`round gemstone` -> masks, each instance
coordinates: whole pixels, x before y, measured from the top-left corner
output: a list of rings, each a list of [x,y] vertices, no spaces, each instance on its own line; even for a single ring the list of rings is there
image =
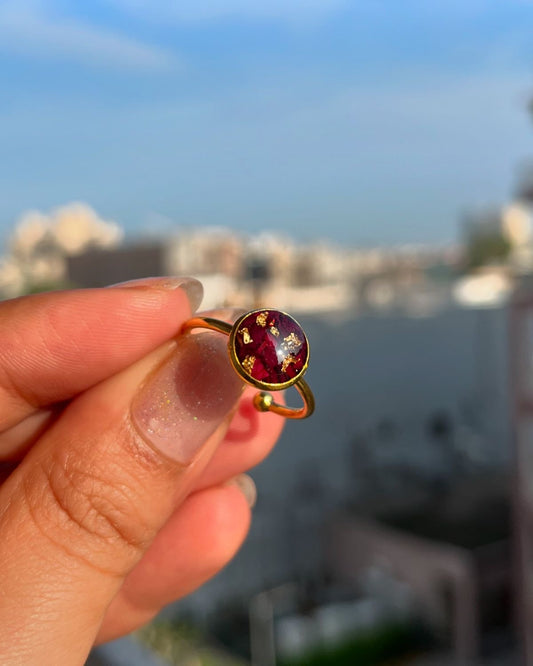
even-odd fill
[[[240,321],[234,334],[233,344],[236,358],[244,373],[253,379],[266,384],[284,384],[295,381],[306,368],[308,359],[308,346],[305,334],[299,324],[291,316],[276,310],[258,310],[247,315]]]

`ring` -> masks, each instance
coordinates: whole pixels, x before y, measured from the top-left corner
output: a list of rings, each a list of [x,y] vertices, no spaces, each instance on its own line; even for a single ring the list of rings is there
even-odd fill
[[[208,317],[193,317],[184,324],[183,331],[198,328],[203,328],[229,335],[228,348],[230,360],[234,369],[246,383],[260,389],[265,389],[254,396],[254,406],[260,411],[269,411],[291,419],[306,418],[313,413],[315,405],[313,393],[303,378],[309,364],[309,344],[303,329],[293,317],[281,311],[272,309],[259,309],[244,314],[232,325],[224,321]],[[294,408],[276,403],[268,391],[276,391],[285,389],[293,385],[302,397],[304,405],[300,408]]]

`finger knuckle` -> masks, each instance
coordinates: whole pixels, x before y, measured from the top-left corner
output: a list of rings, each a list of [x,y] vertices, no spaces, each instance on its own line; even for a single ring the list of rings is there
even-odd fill
[[[74,456],[64,455],[52,457],[40,465],[37,472],[45,483],[36,484],[30,482],[26,493],[35,521],[40,523],[40,529],[72,554],[90,559],[93,553],[101,559],[109,555],[122,555],[117,561],[123,562],[136,557],[145,550],[151,538],[151,528],[134,510],[139,501],[135,480],[125,477],[124,470],[117,470],[113,465],[95,466]],[[35,494],[34,487],[40,487],[42,492]]]

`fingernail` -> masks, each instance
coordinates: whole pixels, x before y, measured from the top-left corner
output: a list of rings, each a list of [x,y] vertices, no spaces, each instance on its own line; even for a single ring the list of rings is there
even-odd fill
[[[257,489],[255,484],[252,478],[246,474],[242,474],[230,480],[229,485],[234,485],[238,487],[241,492],[244,496],[250,508],[252,508],[255,506],[257,498]]]
[[[180,288],[184,291],[189,301],[192,312],[196,312],[203,299],[203,287],[200,281],[189,277],[171,277],[164,277],[142,278],[114,284],[109,286],[109,288],[138,288],[147,287],[172,290]]]
[[[227,338],[216,333],[203,333],[196,335],[183,335],[178,338],[176,350],[148,379],[134,399],[132,406],[132,419],[141,435],[166,456],[184,465],[193,461],[207,439],[231,414],[245,386],[230,364],[227,349]]]

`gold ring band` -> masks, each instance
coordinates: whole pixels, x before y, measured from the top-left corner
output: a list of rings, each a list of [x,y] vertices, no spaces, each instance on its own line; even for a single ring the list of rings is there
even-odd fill
[[[254,396],[254,406],[260,411],[269,411],[290,419],[299,419],[308,417],[313,413],[315,406],[314,396],[303,376],[308,367],[309,357],[309,343],[301,326],[289,314],[273,309],[262,309],[249,312],[241,316],[233,325],[221,320],[209,317],[193,317],[185,323],[182,330],[186,331],[196,328],[202,328],[228,335],[228,350],[231,363],[235,370],[246,383],[262,390]],[[279,391],[293,385],[302,398],[304,405],[299,408],[292,408],[275,402],[269,391]]]

